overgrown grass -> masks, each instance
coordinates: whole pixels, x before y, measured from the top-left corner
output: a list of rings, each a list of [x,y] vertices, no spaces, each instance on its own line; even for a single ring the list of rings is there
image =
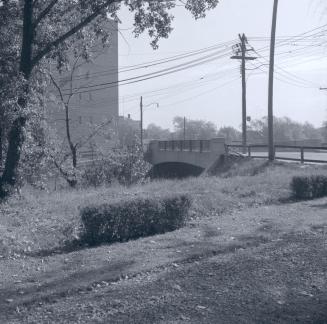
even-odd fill
[[[95,204],[109,203],[114,200],[127,197],[164,196],[172,193],[189,195],[193,202],[190,211],[191,218],[202,217],[209,215],[216,215],[238,209],[254,206],[274,204],[291,197],[290,183],[293,176],[310,176],[316,174],[327,174],[327,168],[323,166],[304,166],[288,163],[283,164],[279,163],[268,165],[263,161],[257,162],[243,162],[241,168],[235,167],[220,176],[192,178],[184,180],[173,180],[155,181],[147,184],[134,186],[127,188],[117,185],[112,187],[72,191],[68,190],[50,193],[34,191],[30,188],[24,188],[21,194],[0,205],[0,254],[4,257],[54,248],[62,245],[79,237],[80,233],[80,208]]]

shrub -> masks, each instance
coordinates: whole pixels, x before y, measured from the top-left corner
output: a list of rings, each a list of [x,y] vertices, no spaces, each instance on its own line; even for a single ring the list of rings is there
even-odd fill
[[[319,198],[327,195],[327,176],[321,175],[313,175],[311,176],[297,176],[292,178],[291,184],[291,188],[294,198],[303,200],[306,199],[310,199]]]
[[[115,202],[111,204],[103,204],[86,207],[81,210],[81,219],[84,226],[84,233],[81,240],[90,245],[95,245],[103,243],[122,242],[137,238],[159,234],[175,230],[182,227],[185,223],[191,203],[189,198],[183,194],[176,196],[168,196],[161,198],[133,198],[129,200],[123,200]]]
[[[129,185],[145,181],[148,172],[150,168],[150,165],[144,161],[142,153],[137,146],[131,148],[113,151],[109,156],[100,160],[93,161],[90,165],[86,165],[82,173],[82,179],[81,183],[82,187],[94,186],[95,187],[106,184],[110,184],[113,182],[118,182],[124,185]]]

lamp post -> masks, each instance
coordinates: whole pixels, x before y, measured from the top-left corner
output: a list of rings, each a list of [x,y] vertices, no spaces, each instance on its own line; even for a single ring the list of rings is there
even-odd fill
[[[159,103],[155,102],[150,103],[146,105],[143,105],[143,98],[141,95],[140,102],[140,134],[141,148],[143,153],[143,108],[144,108],[148,107],[152,105],[156,105],[157,109],[159,107]]]

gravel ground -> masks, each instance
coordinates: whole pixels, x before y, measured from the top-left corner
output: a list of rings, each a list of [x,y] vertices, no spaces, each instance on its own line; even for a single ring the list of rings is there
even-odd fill
[[[202,220],[183,230],[156,237],[78,252],[68,255],[52,256],[43,260],[45,270],[40,277],[34,267],[43,261],[33,258],[13,261],[6,264],[0,262],[0,269],[3,273],[0,291],[0,323],[285,323],[327,323],[327,199],[318,201],[250,209],[216,218]],[[115,256],[115,263],[109,263],[106,268],[100,263],[101,257],[110,249]],[[91,267],[85,271],[76,266],[78,259],[90,258]],[[29,269],[24,276],[18,267],[24,265]],[[13,280],[20,281],[18,289],[13,289]],[[74,286],[69,286],[75,275],[77,279]]]

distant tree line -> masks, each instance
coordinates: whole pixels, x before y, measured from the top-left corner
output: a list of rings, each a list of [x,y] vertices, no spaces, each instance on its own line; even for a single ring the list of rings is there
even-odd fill
[[[224,137],[227,143],[236,143],[241,142],[242,135],[240,130],[230,126],[224,126],[219,128],[212,122],[201,120],[186,119],[184,128],[184,117],[176,116],[173,120],[173,132],[151,123],[145,130],[145,138],[150,139],[183,139],[185,134],[185,139],[208,139],[216,137]],[[275,143],[281,143],[290,144],[302,141],[306,141],[309,143],[327,143],[327,123],[324,123],[322,127],[316,128],[311,124],[307,122],[303,123],[297,122],[287,117],[274,117]],[[249,144],[266,144],[268,140],[268,136],[267,117],[253,120],[248,123],[247,134]]]

